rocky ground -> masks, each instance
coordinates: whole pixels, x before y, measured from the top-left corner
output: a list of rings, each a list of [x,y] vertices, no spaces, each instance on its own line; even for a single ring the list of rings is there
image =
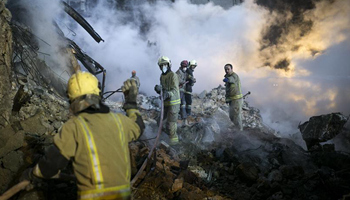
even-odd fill
[[[182,121],[178,120],[178,130],[181,140],[179,146],[171,147],[167,145],[168,139],[167,135],[162,133],[159,144],[144,171],[135,183],[133,190],[134,199],[340,199],[345,195],[350,193],[350,155],[346,152],[337,152],[331,144],[323,144],[321,149],[310,151],[305,150],[290,139],[282,138],[273,130],[265,126],[259,114],[259,110],[249,106],[245,101],[244,112],[244,132],[238,132],[228,118],[227,107],[223,101],[224,89],[220,86],[209,92],[194,96],[194,115],[189,117],[189,126],[182,126]],[[59,97],[42,88],[32,85],[27,87],[31,94],[30,100],[24,103],[17,115],[18,120],[2,129],[0,133],[1,140],[0,155],[1,193],[16,183],[22,171],[28,167],[33,166],[52,142],[52,138],[58,131],[61,125],[69,118],[68,103]],[[155,97],[149,97],[140,94],[138,99],[141,111],[146,124],[145,134],[139,140],[130,144],[133,174],[135,175],[147,156],[155,140],[158,128],[155,120],[159,113],[159,99]],[[46,180],[33,190],[28,192],[23,191],[16,195],[13,199],[76,199],[76,189],[74,181],[56,180]],[[115,111],[120,112],[122,103],[107,100],[106,103]],[[338,136],[349,136],[349,130],[342,128]],[[65,171],[71,173],[71,167]]]

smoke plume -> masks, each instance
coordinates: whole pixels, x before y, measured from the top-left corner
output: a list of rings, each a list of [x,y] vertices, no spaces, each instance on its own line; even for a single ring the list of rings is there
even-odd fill
[[[172,62],[172,70],[176,72],[182,60],[195,60],[199,63],[194,73],[197,82],[194,86],[194,93],[210,90],[222,83],[224,74],[223,65],[231,62],[241,79],[243,93],[252,92],[247,100],[252,106],[261,110],[265,122],[284,134],[296,132],[298,123],[307,120],[310,116],[335,112],[342,112],[346,115],[350,114],[350,90],[348,86],[350,82],[350,0],[307,0],[289,1],[267,0],[247,0],[240,4],[227,8],[223,8],[210,2],[206,4],[192,4],[188,1],[152,1],[144,2],[134,1],[102,1],[90,7],[85,14],[87,20],[106,42],[97,44],[80,26],[72,26],[70,19],[61,15],[59,24],[66,36],[72,39],[107,70],[107,90],[117,90],[125,80],[131,76],[131,71],[136,70],[141,82],[140,91],[150,95],[156,94],[153,90],[154,85],[159,83],[160,71],[157,65],[158,58],[163,55],[168,56]]]

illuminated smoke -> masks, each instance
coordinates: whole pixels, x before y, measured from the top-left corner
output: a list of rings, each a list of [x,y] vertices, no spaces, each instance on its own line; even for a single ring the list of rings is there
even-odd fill
[[[350,114],[350,90],[348,86],[350,82],[350,30],[350,0],[296,1],[258,0],[255,4],[254,0],[247,0],[243,3],[226,9],[212,4],[196,5],[183,1],[153,1],[141,3],[136,1],[124,1],[125,5],[109,3],[105,1],[93,6],[88,13],[87,20],[106,42],[97,43],[81,28],[65,17],[60,17],[60,26],[65,34],[79,45],[93,58],[107,68],[107,90],[114,90],[120,87],[124,80],[130,77],[133,69],[141,79],[140,91],[155,96],[154,85],[159,83],[160,70],[157,65],[157,59],[162,55],[168,56],[172,61],[173,71],[177,70],[182,59],[197,60],[198,66],[194,72],[197,82],[194,87],[194,92],[197,93],[217,87],[222,81],[224,73],[223,66],[227,63],[232,63],[241,79],[243,93],[252,92],[247,100],[251,106],[259,108],[266,122],[283,133],[297,132],[298,122],[308,120],[309,116],[341,111],[346,115]]]
[[[264,27],[261,40],[260,55],[264,65],[270,67],[287,71],[294,70],[294,66],[291,66],[292,59],[299,58],[307,58],[314,57],[322,53],[329,47],[342,42],[348,38],[347,32],[349,29],[350,11],[350,1],[332,1],[328,0],[320,1],[307,0],[299,1],[257,0],[257,4],[267,8],[273,17],[267,19],[268,26]]]

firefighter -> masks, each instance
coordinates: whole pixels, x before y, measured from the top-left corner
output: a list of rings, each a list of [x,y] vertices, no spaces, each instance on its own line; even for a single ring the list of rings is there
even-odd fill
[[[183,60],[180,64],[180,66],[176,73],[178,76],[179,81],[180,97],[181,101],[180,108],[180,112],[181,118],[183,121],[183,125],[188,125],[186,118],[187,118],[186,111],[185,109],[186,105],[184,93],[185,90],[184,90],[186,83],[186,71],[188,66],[188,62],[187,60]]]
[[[166,128],[165,132],[169,135],[170,141],[170,145],[176,145],[179,141],[177,133],[177,121],[178,115],[180,108],[180,100],[179,85],[178,76],[171,69],[171,60],[167,57],[163,56],[158,59],[158,65],[162,73],[160,77],[160,85],[156,85],[154,89],[159,95],[161,91],[163,92],[164,106],[164,121],[166,118]]]
[[[185,86],[185,92],[186,110],[187,116],[190,116],[191,114],[192,95],[192,88],[196,82],[196,80],[193,74],[194,70],[197,66],[197,64],[196,60],[192,60],[189,62],[189,66],[186,71],[187,75],[186,79],[187,83]]]
[[[137,85],[138,90],[140,86],[140,82],[139,77],[136,76],[136,72],[134,69],[132,72],[132,76],[130,78],[135,80]]]
[[[95,76],[87,72],[78,71],[69,78],[68,85],[68,95],[70,102],[70,109],[74,116],[65,123],[58,134],[54,136],[54,141],[53,146],[49,147],[45,155],[35,166],[24,171],[20,180],[28,180],[32,181],[38,178],[48,178],[57,177],[60,172],[68,163],[71,159],[73,165],[74,171],[77,181],[79,199],[113,199],[118,200],[131,199],[131,189],[130,185],[131,171],[128,143],[140,137],[145,127],[136,103],[137,89],[136,82],[129,79],[123,83],[122,90],[125,96],[125,101],[123,108],[126,112],[126,117],[124,114],[111,112],[109,108],[101,102],[100,90],[98,87],[98,81]]]
[[[232,122],[238,127],[240,131],[243,131],[242,119],[242,115],[243,97],[241,90],[241,85],[239,77],[234,71],[233,73],[233,67],[231,64],[227,64],[224,66],[225,74],[223,81],[225,83],[226,91],[226,101],[229,105],[229,115]]]

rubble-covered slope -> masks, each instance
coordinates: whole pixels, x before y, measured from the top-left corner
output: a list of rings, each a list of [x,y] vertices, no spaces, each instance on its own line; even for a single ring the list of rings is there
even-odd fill
[[[140,183],[135,191],[135,198],[158,199],[218,199],[222,198],[235,199],[337,199],[349,193],[350,157],[347,152],[336,152],[333,144],[325,144],[316,151],[308,151],[287,138],[283,138],[270,128],[264,125],[258,109],[251,107],[245,102],[243,111],[244,121],[244,132],[237,131],[227,115],[228,108],[224,101],[224,88],[220,86],[209,91],[194,96],[194,115],[190,117],[190,126],[181,126],[181,120],[178,121],[178,130],[181,140],[181,144],[173,148],[162,145],[157,153],[156,161],[145,174],[146,178]],[[154,138],[157,127],[153,119],[159,103],[158,97],[150,97],[140,96],[139,103],[143,109],[144,117],[148,122],[148,132],[144,133],[149,138]],[[340,136],[350,135],[348,129],[340,129]],[[168,138],[164,134],[161,138],[166,142]],[[327,127],[331,130],[331,124],[323,123]],[[142,142],[151,145],[152,140]],[[163,155],[170,156],[170,160]]]

